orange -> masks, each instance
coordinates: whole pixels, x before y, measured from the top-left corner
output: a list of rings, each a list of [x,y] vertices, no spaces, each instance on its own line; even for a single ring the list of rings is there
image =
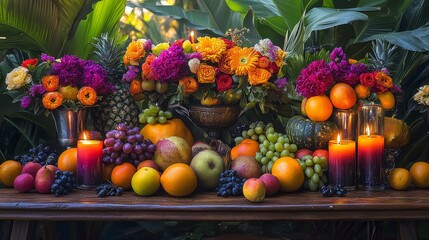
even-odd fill
[[[383,108],[383,109],[388,110],[392,109],[395,105],[395,98],[392,92],[388,91],[386,91],[386,92],[378,94],[377,95],[378,99],[379,99],[381,104]]]
[[[244,139],[242,142],[231,149],[231,158],[233,161],[236,157],[241,156],[250,156],[255,157],[256,154],[259,150],[259,144],[256,140],[250,139]]]
[[[356,85],[354,89],[356,94],[359,99],[364,99],[370,96],[371,92],[369,87],[366,87],[360,84],[359,84],[357,85]]]
[[[112,171],[111,176],[111,182],[116,186],[121,187],[125,190],[127,190],[131,188],[131,182],[133,175],[137,172],[136,167],[132,164],[127,162],[123,163],[123,164],[115,166]]]
[[[283,157],[275,161],[272,167],[271,174],[279,179],[280,183],[280,190],[283,192],[292,192],[297,190],[303,185],[304,181],[304,173],[299,163],[296,159],[289,157]]]
[[[411,166],[410,171],[412,182],[416,187],[421,188],[425,188],[429,187],[429,165],[428,163],[419,161],[420,162],[416,162]]]
[[[16,177],[21,174],[22,168],[22,166],[20,162],[13,160],[7,160],[0,165],[0,182],[4,185],[9,187],[13,186],[13,183]]]
[[[175,163],[166,168],[162,174],[160,179],[161,185],[163,188],[169,195],[177,197],[183,197],[189,195],[194,192],[197,186],[197,177],[195,173],[192,168],[188,165],[183,163]]]
[[[412,178],[410,173],[407,169],[403,168],[394,168],[389,174],[388,180],[390,185],[392,189],[399,190],[403,190],[407,189],[410,185],[412,181]]]
[[[77,169],[77,148],[70,148],[61,153],[58,159],[58,169],[62,171],[70,171],[75,173],[76,175]]]
[[[319,96],[314,96],[309,98],[306,103],[305,106],[305,111],[307,115],[312,121],[319,122],[328,120],[333,110],[333,106],[330,100],[327,96],[323,95],[317,95]]]
[[[335,108],[342,109],[348,109],[352,107],[356,104],[357,99],[355,91],[351,86],[345,83],[338,83],[334,85],[330,91],[329,97],[332,104]]]

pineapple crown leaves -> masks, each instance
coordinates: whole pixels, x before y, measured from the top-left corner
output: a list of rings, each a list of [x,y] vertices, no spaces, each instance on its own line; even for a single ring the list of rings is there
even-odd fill
[[[386,41],[379,39],[378,39],[372,42],[372,53],[370,53],[370,62],[374,68],[379,70],[383,68],[385,68],[390,71],[388,72],[393,72],[393,70],[395,66],[395,62],[394,62],[397,55],[397,46],[390,43]]]
[[[93,38],[96,43],[90,43],[94,48],[95,61],[103,67],[107,72],[109,78],[112,83],[117,84],[121,83],[121,79],[124,72],[125,72],[125,68],[121,60],[124,52],[123,48],[116,42],[114,38],[109,38],[108,33],[102,33],[100,38]]]

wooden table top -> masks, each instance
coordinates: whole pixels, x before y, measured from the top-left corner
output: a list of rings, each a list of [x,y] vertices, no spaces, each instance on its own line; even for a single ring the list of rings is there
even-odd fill
[[[0,219],[21,220],[61,220],[110,221],[119,220],[123,221],[146,220],[182,220],[215,221],[283,220],[372,220],[429,219],[429,190],[392,191],[388,190],[379,192],[351,191],[344,197],[322,197],[320,193],[308,192],[300,192],[279,194],[272,197],[266,197],[262,203],[251,203],[243,197],[217,197],[215,192],[194,193],[190,196],[182,198],[171,197],[162,192],[150,197],[141,197],[131,192],[125,192],[122,196],[98,198],[94,190],[76,190],[68,195],[56,197],[51,194],[28,193],[20,194],[13,189],[2,189],[0,191]]]

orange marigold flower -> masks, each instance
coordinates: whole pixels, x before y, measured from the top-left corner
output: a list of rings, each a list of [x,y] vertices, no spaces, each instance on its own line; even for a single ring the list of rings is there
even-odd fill
[[[135,79],[133,80],[132,80],[130,84],[130,88],[129,90],[131,95],[136,95],[142,93],[143,90],[142,87],[141,81]]]
[[[87,87],[83,87],[78,91],[77,98],[84,106],[93,106],[97,101],[97,94],[95,90],[92,87],[86,86]]]
[[[268,68],[268,67],[270,64],[270,62],[268,58],[264,56],[263,56],[259,58],[258,61],[258,67],[260,68],[264,68],[264,69]]]
[[[276,58],[274,62],[276,63],[277,67],[279,67],[279,68],[283,65],[284,61],[284,59],[286,56],[287,55],[286,52],[285,52],[279,48],[276,54]]]
[[[212,63],[218,63],[221,59],[226,50],[227,46],[225,42],[222,39],[218,38],[212,38],[205,36],[207,37],[200,37],[198,38],[198,42],[195,46],[195,51],[200,52],[202,56],[202,60],[214,62]]]
[[[179,81],[179,86],[183,86],[185,94],[190,94],[195,93],[198,89],[198,83],[195,78],[187,76],[186,76],[180,80]]]
[[[393,82],[392,78],[385,73],[381,71],[379,73],[378,71],[375,77],[376,81],[376,85],[377,84],[384,87],[388,88],[392,88],[393,86]]]
[[[139,63],[140,59],[144,57],[145,54],[144,43],[143,41],[135,41],[133,40],[128,46],[126,52],[124,56],[124,64],[127,65],[139,65]]]
[[[259,55],[253,48],[246,48],[246,47],[236,51],[232,56],[231,63],[231,67],[234,71],[235,69],[235,74],[238,76],[243,76],[247,74],[249,70],[256,67],[258,63]]]
[[[61,93],[57,92],[47,92],[49,93],[45,93],[42,99],[42,103],[45,108],[51,110],[53,110],[61,106],[63,101],[63,97]]]
[[[44,76],[41,81],[42,81],[42,85],[47,92],[52,92],[57,90],[59,86],[59,80],[58,76],[54,75],[46,75],[48,76]]]
[[[197,74],[198,82],[201,83],[211,83],[215,82],[215,77],[217,73],[217,69],[213,66],[202,63],[203,64],[200,64],[196,74]]]
[[[254,68],[249,70],[248,79],[249,83],[253,86],[262,84],[266,84],[271,76],[271,74],[268,70],[260,68]]]

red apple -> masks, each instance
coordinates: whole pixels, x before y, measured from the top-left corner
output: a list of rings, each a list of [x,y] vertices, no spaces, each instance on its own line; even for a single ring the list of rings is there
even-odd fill
[[[302,159],[303,156],[307,155],[311,155],[314,153],[311,150],[307,149],[299,149],[295,154],[295,158]]]
[[[312,155],[313,159],[316,156],[321,157],[325,157],[328,162],[329,158],[329,154],[327,150],[323,149],[318,149],[314,151]]]
[[[273,195],[279,191],[280,187],[280,182],[277,177],[269,173],[264,173],[259,179],[263,181],[265,183],[266,189],[266,195]]]

